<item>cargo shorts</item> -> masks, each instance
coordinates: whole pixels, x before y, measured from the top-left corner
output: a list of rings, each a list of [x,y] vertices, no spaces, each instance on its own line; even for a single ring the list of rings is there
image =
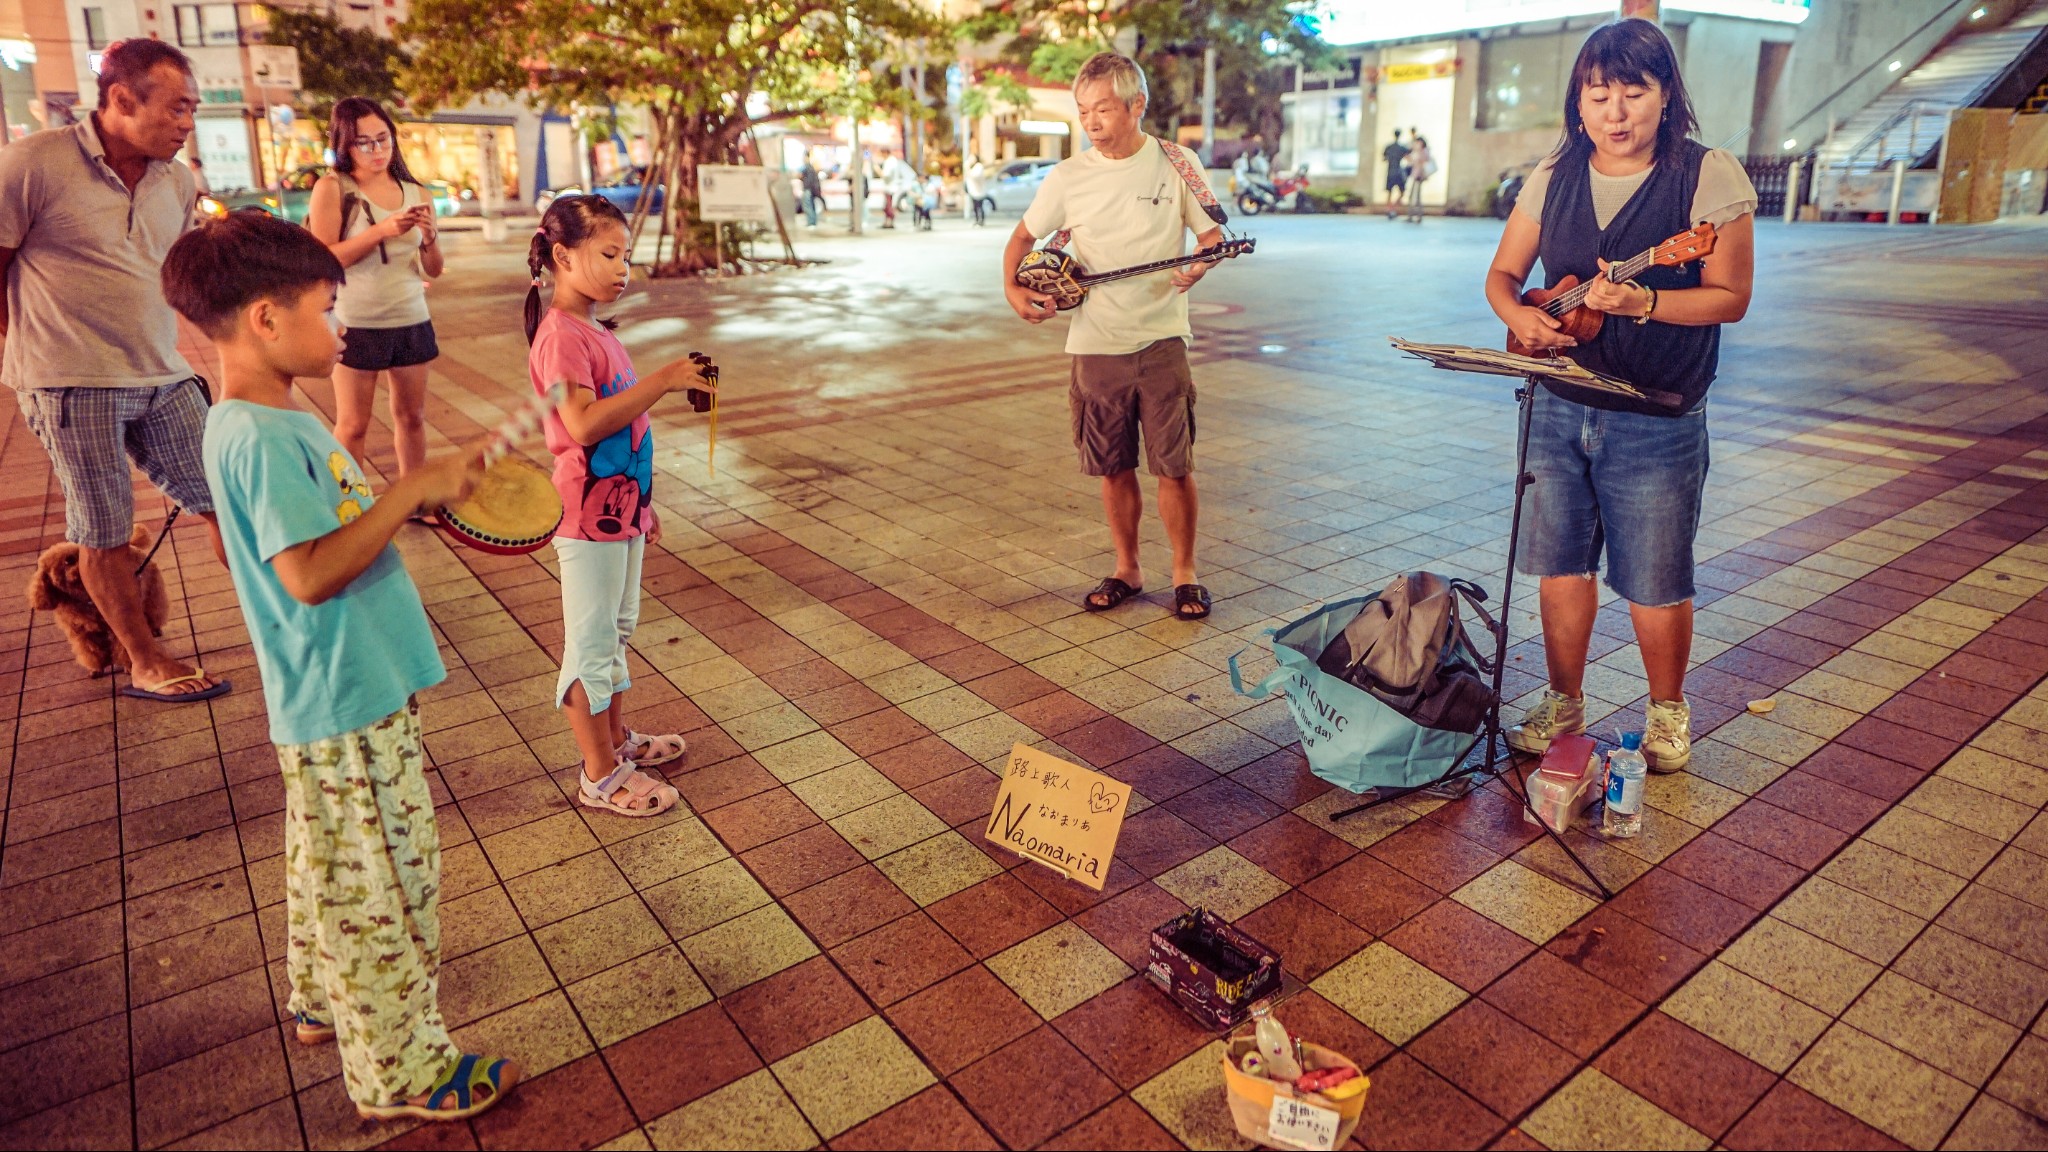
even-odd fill
[[[1196,393],[1188,363],[1186,341],[1177,337],[1160,340],[1129,354],[1074,354],[1069,395],[1073,435],[1083,474],[1106,477],[1136,469],[1141,439],[1148,471],[1157,477],[1178,479],[1192,474]]]
[[[134,512],[131,460],[161,492],[187,511],[203,515],[215,510],[204,472],[202,445],[208,401],[204,383],[196,377],[159,387],[76,387],[20,391],[16,398],[27,425],[47,450],[65,499],[67,540],[87,548],[105,550],[125,546],[130,541]]]

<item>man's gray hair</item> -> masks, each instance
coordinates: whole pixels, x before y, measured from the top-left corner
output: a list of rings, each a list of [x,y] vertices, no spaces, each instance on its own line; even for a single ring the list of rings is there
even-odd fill
[[[1102,51],[1089,58],[1082,66],[1074,80],[1074,90],[1077,96],[1082,85],[1102,81],[1109,82],[1116,97],[1128,107],[1139,98],[1149,99],[1148,83],[1141,66],[1132,58],[1113,51]]]

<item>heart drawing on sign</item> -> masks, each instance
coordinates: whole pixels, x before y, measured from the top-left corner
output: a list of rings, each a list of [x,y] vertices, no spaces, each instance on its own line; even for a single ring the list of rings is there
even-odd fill
[[[1089,799],[1090,810],[1095,813],[1105,813],[1115,808],[1119,802],[1119,798],[1114,794],[1108,792],[1102,784],[1096,783],[1092,787]]]

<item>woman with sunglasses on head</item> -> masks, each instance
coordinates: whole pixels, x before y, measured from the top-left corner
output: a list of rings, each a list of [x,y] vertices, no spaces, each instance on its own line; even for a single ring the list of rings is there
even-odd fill
[[[1578,56],[1565,94],[1565,139],[1531,176],[1510,215],[1486,282],[1487,299],[1514,337],[1531,349],[1560,351],[1588,368],[1679,399],[1674,407],[1548,382],[1536,394],[1528,436],[1528,469],[1534,478],[1516,569],[1540,578],[1540,612],[1549,683],[1542,697],[1506,738],[1515,749],[1540,755],[1554,738],[1585,730],[1584,674],[1599,597],[1596,581],[1604,551],[1607,583],[1627,602],[1649,689],[1642,749],[1651,772],[1682,771],[1691,759],[1690,711],[1683,692],[1693,634],[1694,549],[1708,467],[1707,392],[1716,374],[1721,325],[1742,320],[1751,298],[1756,191],[1736,158],[1690,139],[1697,123],[1670,42],[1654,22],[1628,18],[1593,31]],[[1540,257],[1548,288],[1569,275],[1591,285],[1582,305],[1605,315],[1596,337],[1577,344],[1548,313],[1522,303],[1524,282]],[[1655,266],[1620,284],[1602,273],[1702,222],[1717,228],[1717,244],[1708,258],[1674,267]]]
[[[390,413],[399,476],[419,468],[425,457],[424,405],[429,366],[439,352],[427,305],[424,280],[438,277],[444,269],[431,196],[409,171],[397,149],[396,123],[374,100],[351,96],[336,103],[329,128],[334,168],[313,187],[306,225],[339,259],[348,277],[336,296],[336,314],[345,327],[343,353],[333,375],[336,409],[334,435],[359,465],[364,463],[365,442],[379,373],[390,375]]]

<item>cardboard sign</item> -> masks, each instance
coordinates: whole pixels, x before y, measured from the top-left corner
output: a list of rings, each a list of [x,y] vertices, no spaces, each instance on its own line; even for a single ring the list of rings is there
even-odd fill
[[[773,224],[776,212],[769,198],[766,169],[758,166],[708,165],[698,166],[699,202],[699,218],[706,222],[750,222]]]
[[[1131,787],[1113,779],[1017,743],[1009,758],[985,835],[988,840],[1099,891],[1104,887],[1122,822],[1129,806]]]
[[[1308,1103],[1302,1100],[1275,1094],[1268,1119],[1267,1135],[1270,1142],[1314,1152],[1329,1152],[1335,1147],[1340,1120],[1339,1111]]]

